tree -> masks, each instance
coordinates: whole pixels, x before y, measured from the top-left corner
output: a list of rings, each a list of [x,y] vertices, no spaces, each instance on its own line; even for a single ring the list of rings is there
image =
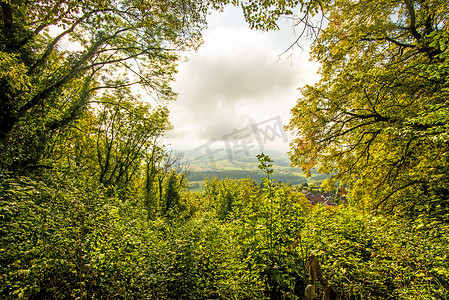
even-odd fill
[[[184,178],[181,174],[181,178],[182,179],[178,180],[178,175],[175,171],[171,171],[168,177],[165,189],[164,197],[163,210],[164,215],[170,214],[174,210],[179,209],[180,204],[180,194],[179,192],[180,188],[183,188],[182,184],[184,183]]]
[[[201,42],[201,30],[205,25],[205,16],[210,4],[199,0],[171,1],[137,1],[133,0],[113,1],[106,0],[92,1],[51,1],[2,1],[0,7],[0,147],[2,167],[9,169],[23,169],[37,164],[42,156],[42,150],[59,130],[77,118],[89,108],[89,103],[100,91],[139,85],[153,97],[161,101],[173,99],[175,95],[168,85],[175,70],[177,52],[196,48]],[[71,44],[69,48],[65,46],[69,40]]]
[[[164,107],[152,111],[148,104],[138,102],[129,95],[124,95],[120,89],[115,95],[109,95],[105,94],[101,99],[102,105],[99,116],[99,122],[97,126],[98,133],[96,139],[96,153],[99,170],[99,181],[104,184],[117,186],[119,187],[128,185],[134,175],[140,170],[147,152],[154,147],[153,140],[162,136],[164,132],[170,128],[167,109]]]
[[[298,36],[299,39],[304,35],[311,34],[315,35],[322,25],[323,18],[311,19],[315,16],[321,14],[323,9],[321,1],[317,1],[311,0],[307,1],[301,0],[286,0],[282,1],[270,0],[247,0],[245,1],[240,1],[244,16],[250,27],[249,28],[267,31],[279,29],[278,22],[280,18],[288,17],[293,21],[294,26],[303,26],[302,30]],[[232,1],[234,5],[238,5],[237,1]]]
[[[148,153],[159,147],[154,142],[162,137],[165,131],[171,128],[168,119],[168,111],[166,107],[159,107],[153,108],[147,103],[140,101],[138,97],[133,96],[127,87],[109,92],[105,92],[96,102],[96,106],[82,117],[72,122],[68,128],[59,131],[46,151],[44,162],[55,166],[57,170],[73,175],[75,173],[84,180],[92,180],[98,184],[118,189],[129,188],[139,181],[144,172],[143,166]]]
[[[172,150],[168,150],[164,149],[164,146],[158,145],[159,141],[155,139],[153,148],[149,151],[147,153],[145,164],[145,206],[148,211],[148,216],[151,218],[161,212],[165,214],[171,207],[172,196],[167,196],[167,193],[171,195],[177,194],[173,197],[178,198],[174,203],[179,203],[179,191],[185,188],[186,184],[185,180],[186,176],[189,172],[189,166],[187,162],[182,160],[183,156],[181,153],[177,153]]]
[[[210,9],[219,9],[226,4],[241,5],[245,16],[251,27],[265,30],[277,28],[276,21],[283,15],[290,15],[298,23],[310,25],[309,19],[310,13],[317,12],[321,2],[296,0],[280,1],[245,1],[215,0],[149,1],[127,0],[114,1],[106,0],[89,1],[81,0],[70,0],[60,1],[51,0],[47,1],[2,1],[0,7],[0,138],[1,168],[12,170],[36,168],[42,158],[43,150],[60,130],[82,115],[89,107],[89,102],[103,91],[138,85],[156,99],[163,101],[173,99],[175,95],[168,84],[172,77],[179,52],[199,47],[201,40],[201,31],[205,26],[205,17]],[[304,18],[295,18],[292,12],[297,9],[305,14]]]
[[[446,22],[448,15],[447,2],[443,1],[330,1],[322,8],[330,21],[313,45],[312,55],[321,65],[320,73],[322,77],[319,83],[302,89],[302,96],[292,111],[292,118],[288,127],[297,137],[292,143],[290,155],[292,163],[308,171],[318,164],[323,172],[339,172],[333,178],[349,185],[353,199],[369,208],[378,208],[388,211],[404,211],[418,214],[431,215],[448,220],[449,207],[448,118],[447,43],[448,26]]]

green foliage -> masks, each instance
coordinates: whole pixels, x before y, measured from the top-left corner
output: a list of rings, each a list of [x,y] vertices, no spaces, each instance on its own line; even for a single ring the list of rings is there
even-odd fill
[[[51,164],[60,170],[76,169],[88,178],[106,186],[112,186],[118,189],[123,189],[132,185],[141,174],[141,167],[147,156],[156,146],[155,141],[161,137],[165,131],[171,128],[168,119],[168,110],[164,107],[159,107],[155,109],[131,94],[130,90],[124,88],[111,92],[105,92],[99,99],[92,111],[86,113],[76,121],[72,122],[70,127],[60,131],[46,151],[45,161]]]
[[[206,179],[203,189],[204,196],[210,208],[216,211],[217,218],[224,220],[233,209],[238,209],[247,204],[252,193],[254,193],[254,187],[255,183],[249,179],[245,180],[239,180],[227,178],[223,180],[217,180],[215,177],[210,179]]]
[[[273,173],[273,169],[271,169],[273,160],[268,156],[262,153],[259,155],[257,155],[257,157],[259,161],[259,169],[263,170],[267,175],[268,176]]]
[[[2,1],[0,8],[0,138],[1,168],[18,171],[38,165],[43,157],[43,152],[54,136],[88,110],[90,102],[99,98],[104,90],[119,90],[137,84],[147,91],[149,96],[162,103],[176,97],[169,85],[176,71],[177,51],[195,49],[201,42],[201,31],[205,26],[205,17],[211,5],[203,1],[166,2],[112,1],[51,1],[37,1],[26,2],[16,1]],[[68,41],[72,43],[69,49],[63,45]],[[215,6],[220,6],[222,1],[216,1]]]
[[[67,181],[50,185],[25,178],[4,177],[0,192],[2,204],[1,225],[2,230],[1,249],[2,274],[1,292],[2,298],[25,298],[34,299],[51,298],[56,299],[67,298],[108,298],[120,293],[126,298],[143,297],[146,289],[138,289],[143,268],[141,257],[145,252],[140,244],[145,241],[143,232],[136,240],[136,233],[141,229],[132,222],[124,222],[122,215],[128,205],[114,197],[105,197],[104,190],[97,186],[80,186]],[[128,286],[132,282],[132,289]]]
[[[168,176],[167,182],[165,186],[164,200],[163,207],[163,214],[167,215],[171,215],[175,217],[179,216],[180,212],[185,209],[184,205],[181,201],[181,196],[180,194],[181,190],[185,189],[184,174],[178,174],[172,170]]]
[[[164,148],[159,140],[169,127],[168,111],[163,104],[154,109],[132,94],[129,85],[138,84],[151,88],[153,97],[165,101],[175,97],[168,85],[175,70],[176,55],[168,49],[188,50],[198,46],[206,12],[231,1],[222,1],[78,2],[2,2],[0,6],[0,249],[0,299],[304,299],[305,288],[311,285],[306,262],[311,253],[320,258],[325,283],[334,284],[341,299],[447,299],[449,294],[447,121],[447,80],[448,66],[447,2],[432,1],[423,3],[367,2],[242,1],[243,10],[252,27],[263,29],[275,28],[280,15],[291,15],[295,6],[306,16],[299,21],[310,27],[308,17],[323,9],[331,22],[315,43],[313,53],[322,64],[322,81],[313,87],[306,87],[294,111],[290,128],[300,136],[292,151],[293,162],[310,171],[317,162],[325,172],[339,171],[335,178],[346,184],[357,206],[322,207],[309,205],[304,195],[289,185],[274,182],[271,158],[263,154],[257,156],[265,176],[260,188],[253,179],[207,179],[202,193],[189,193],[180,157]],[[80,47],[70,52],[59,46],[68,37]],[[368,213],[364,208],[381,207],[383,214]],[[60,33],[51,34],[50,27],[59,27]],[[334,189],[333,181],[325,184]]]
[[[447,2],[437,0],[424,2],[372,1],[367,2],[331,1],[322,7],[330,21],[313,45],[312,55],[321,65],[320,73],[322,77],[319,83],[302,89],[302,96],[293,110],[289,128],[297,137],[292,143],[290,155],[293,163],[307,171],[316,166],[326,173],[338,172],[333,178],[349,186],[352,199],[362,207],[416,216],[422,215],[448,221],[448,194],[447,109],[448,83],[446,74],[447,66]]]
[[[147,210],[142,201],[144,194],[119,194],[113,189],[86,182],[52,180],[52,184],[27,178],[2,175],[0,225],[1,297],[6,299],[25,298],[35,299],[88,298],[119,298],[197,299],[303,299],[304,290],[309,282],[305,266],[308,257],[312,252],[319,257],[324,276],[328,282],[334,284],[343,299],[444,299],[449,295],[448,226],[438,223],[427,224],[424,219],[412,221],[369,215],[351,207],[311,207],[301,193],[293,192],[291,187],[286,185],[273,186],[271,197],[260,191],[252,180],[208,180],[205,192],[192,194],[186,191],[178,191],[179,202],[185,205],[184,210],[171,210],[170,214],[147,220]]]
[[[298,18],[297,22],[306,24],[307,26],[311,26],[309,18],[317,14],[321,11],[321,2],[317,1],[291,0],[276,1],[272,0],[251,0],[247,1],[240,1],[244,16],[251,29],[266,30],[275,30],[279,28],[277,22],[282,17],[288,16],[294,18]],[[231,1],[235,4],[239,1]],[[305,15],[303,16],[297,16],[299,15]]]
[[[427,224],[425,231],[422,224],[401,219],[387,218],[362,213],[351,207],[330,208],[326,207],[315,207],[309,216],[309,220],[303,231],[303,242],[307,253],[313,252],[319,257],[323,272],[328,281],[338,287],[341,299],[444,299],[448,297],[449,289],[448,283],[447,242],[447,226],[439,224]]]
[[[256,250],[255,259],[259,268],[265,279],[266,292],[270,299],[281,299],[286,298],[297,299],[306,286],[304,258],[295,250],[299,243],[299,234],[303,225],[305,205],[306,201],[304,196],[293,193],[291,187],[287,185],[273,185],[273,178],[269,177],[273,173],[272,164],[272,160],[269,156],[262,154],[256,156],[260,162],[259,168],[265,172],[267,177],[262,181],[263,185],[262,190],[262,201],[260,206],[254,216],[259,227],[265,228],[264,239],[256,240],[256,243],[252,245]]]
[[[170,209],[170,218],[147,221],[145,208],[137,203],[133,197],[124,197],[114,193],[114,189],[83,183],[55,181],[51,184],[36,182],[24,177],[7,177],[3,175],[0,196],[2,210],[0,216],[2,234],[0,242],[1,280],[0,294],[2,298],[11,299],[21,298],[36,299],[108,298],[141,299],[149,297],[179,299],[201,299],[206,288],[216,293],[215,288],[204,287],[205,283],[217,284],[215,277],[216,267],[201,270],[202,257],[197,257],[197,246],[204,251],[211,251],[195,242],[208,236],[218,238],[218,231],[210,223],[204,228],[200,221],[185,222],[183,218],[174,219],[174,210]],[[217,245],[216,251],[222,251],[222,246],[233,247],[225,242],[226,236],[221,234],[222,242],[214,241]],[[221,263],[225,263],[226,257],[220,256]],[[228,253],[233,254],[230,247]]]

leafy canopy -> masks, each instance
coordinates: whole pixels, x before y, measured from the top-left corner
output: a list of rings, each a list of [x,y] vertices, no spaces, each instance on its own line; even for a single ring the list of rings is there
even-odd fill
[[[205,26],[205,17],[210,4],[200,0],[184,1],[139,1],[131,0],[109,1],[56,1],[2,1],[0,7],[0,148],[2,154],[2,167],[10,169],[23,168],[37,163],[42,155],[42,150],[54,134],[81,115],[89,108],[89,102],[104,91],[137,85],[155,99],[162,102],[173,99],[175,95],[169,86],[176,64],[179,52],[196,48],[201,42],[201,31]]]
[[[426,1],[342,1],[329,1],[323,9],[330,22],[313,45],[312,55],[321,65],[320,73],[323,78],[316,84],[302,89],[302,96],[292,110],[292,118],[288,127],[297,138],[291,143],[290,156],[293,164],[300,166],[307,171],[316,166],[325,172],[339,172],[333,178],[351,186],[352,198],[369,208],[380,208],[389,211],[403,211],[437,216],[447,220],[449,216],[448,111],[448,49],[447,2],[438,0]]]

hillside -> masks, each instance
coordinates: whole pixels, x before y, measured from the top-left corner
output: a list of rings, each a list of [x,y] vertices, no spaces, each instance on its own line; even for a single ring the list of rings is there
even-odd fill
[[[191,186],[194,187],[202,186],[206,178],[215,178],[219,179],[230,178],[237,179],[250,178],[259,183],[265,175],[258,167],[259,163],[256,157],[256,154],[246,155],[243,153],[237,153],[232,155],[232,160],[230,160],[228,155],[224,152],[214,154],[212,161],[207,157],[198,156],[198,152],[186,150],[188,151],[182,151],[183,158],[189,165],[188,179]],[[298,185],[302,183],[317,183],[329,177],[329,175],[317,173],[315,169],[311,172],[312,176],[307,178],[303,172],[298,168],[290,167],[290,163],[287,154],[276,150],[269,150],[265,152],[273,159],[273,178],[278,182],[289,183],[293,185]]]

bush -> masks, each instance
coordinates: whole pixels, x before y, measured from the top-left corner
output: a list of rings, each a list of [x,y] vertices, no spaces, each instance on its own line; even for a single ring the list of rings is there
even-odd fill
[[[445,299],[449,296],[448,273],[449,264],[447,259],[448,241],[448,227],[440,224],[434,224],[425,230],[415,222],[407,220],[381,217],[361,212],[351,207],[332,208],[317,206],[312,211],[303,232],[305,247],[309,253],[313,252],[318,255],[321,261],[323,271],[329,282],[334,284],[339,288],[341,299]]]

